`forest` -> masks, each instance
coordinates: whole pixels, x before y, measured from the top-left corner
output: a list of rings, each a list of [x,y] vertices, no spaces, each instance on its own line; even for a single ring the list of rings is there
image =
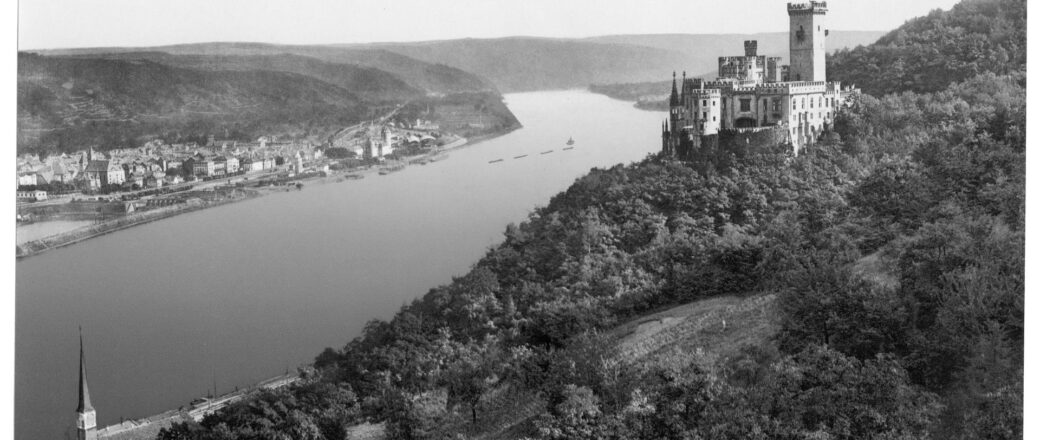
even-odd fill
[[[977,439],[1021,439],[1023,391],[1026,80],[1022,62],[995,69],[987,59],[960,58],[976,75],[939,77],[928,91],[906,82],[854,98],[819,142],[795,158],[785,146],[706,164],[690,164],[659,157],[590,172],[517,225],[506,226],[503,243],[488,251],[470,272],[406,305],[389,321],[372,320],[358,339],[319,354],[298,387],[264,392],[196,422],[179,423],[160,432],[159,439],[346,439],[358,424],[380,423],[387,438],[478,438],[489,400],[506,388],[533,399],[537,415],[504,431],[507,438],[564,439]],[[618,361],[618,345],[610,330],[627,321],[675,306],[727,296],[762,298],[769,304],[769,330],[709,364],[648,364]],[[951,11],[909,22],[903,40],[927,44],[925,20],[949,22],[970,9],[975,30],[1000,32],[1006,11],[1026,5],[1023,0],[968,0]],[[907,77],[929,74],[925,67],[906,61]],[[1013,44],[1025,53],[1025,35],[1012,33]]]

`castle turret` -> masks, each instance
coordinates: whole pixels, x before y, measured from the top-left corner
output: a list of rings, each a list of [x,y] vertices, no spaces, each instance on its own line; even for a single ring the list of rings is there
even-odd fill
[[[680,104],[679,96],[676,81],[676,74],[673,70],[673,79],[671,92],[670,99],[670,106],[674,107]]]
[[[77,435],[78,440],[97,440],[96,417],[96,413],[91,403],[86,378],[85,363],[83,346],[82,331],[80,334],[80,354],[79,377],[79,394],[78,405],[76,409],[77,415]]]
[[[753,57],[757,56],[757,52],[758,44],[757,40],[745,40],[744,43],[745,53],[745,57]]]
[[[810,1],[806,3],[788,3],[788,10],[790,21],[790,60],[789,81],[826,81],[826,47],[825,42],[828,32],[825,26],[825,19],[827,11],[827,2]]]

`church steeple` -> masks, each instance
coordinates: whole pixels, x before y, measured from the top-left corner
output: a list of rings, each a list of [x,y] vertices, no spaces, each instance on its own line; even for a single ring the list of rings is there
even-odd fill
[[[679,96],[677,87],[676,82],[676,74],[673,70],[673,80],[671,93],[670,100],[670,104],[672,107],[677,106],[680,104]]]
[[[76,410],[78,413],[82,413],[86,411],[91,411],[94,409],[90,401],[89,390],[87,384],[86,377],[84,353],[83,344],[82,333],[80,333],[80,364],[79,387],[79,395],[78,406]]]
[[[91,403],[86,378],[85,361],[83,345],[82,328],[80,330],[79,393],[78,405],[76,410],[77,414],[77,426],[78,440],[97,440],[96,421],[96,413]]]

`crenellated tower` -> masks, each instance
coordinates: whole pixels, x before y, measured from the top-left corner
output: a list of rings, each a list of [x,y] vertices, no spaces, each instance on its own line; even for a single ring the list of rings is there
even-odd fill
[[[826,38],[829,33],[825,25],[825,19],[827,11],[827,2],[810,1],[806,3],[789,3],[787,7],[790,19],[790,58],[789,81],[826,81]]]

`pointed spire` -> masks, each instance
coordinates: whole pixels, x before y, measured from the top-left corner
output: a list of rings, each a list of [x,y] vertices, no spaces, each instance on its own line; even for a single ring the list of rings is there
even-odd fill
[[[83,344],[82,329],[80,326],[80,365],[79,388],[79,400],[76,412],[82,413],[94,410],[90,401],[89,391],[86,380],[85,362]]]
[[[674,107],[680,104],[679,98],[679,94],[677,89],[676,80],[676,74],[673,70],[673,78],[672,89],[670,99],[670,105]]]

